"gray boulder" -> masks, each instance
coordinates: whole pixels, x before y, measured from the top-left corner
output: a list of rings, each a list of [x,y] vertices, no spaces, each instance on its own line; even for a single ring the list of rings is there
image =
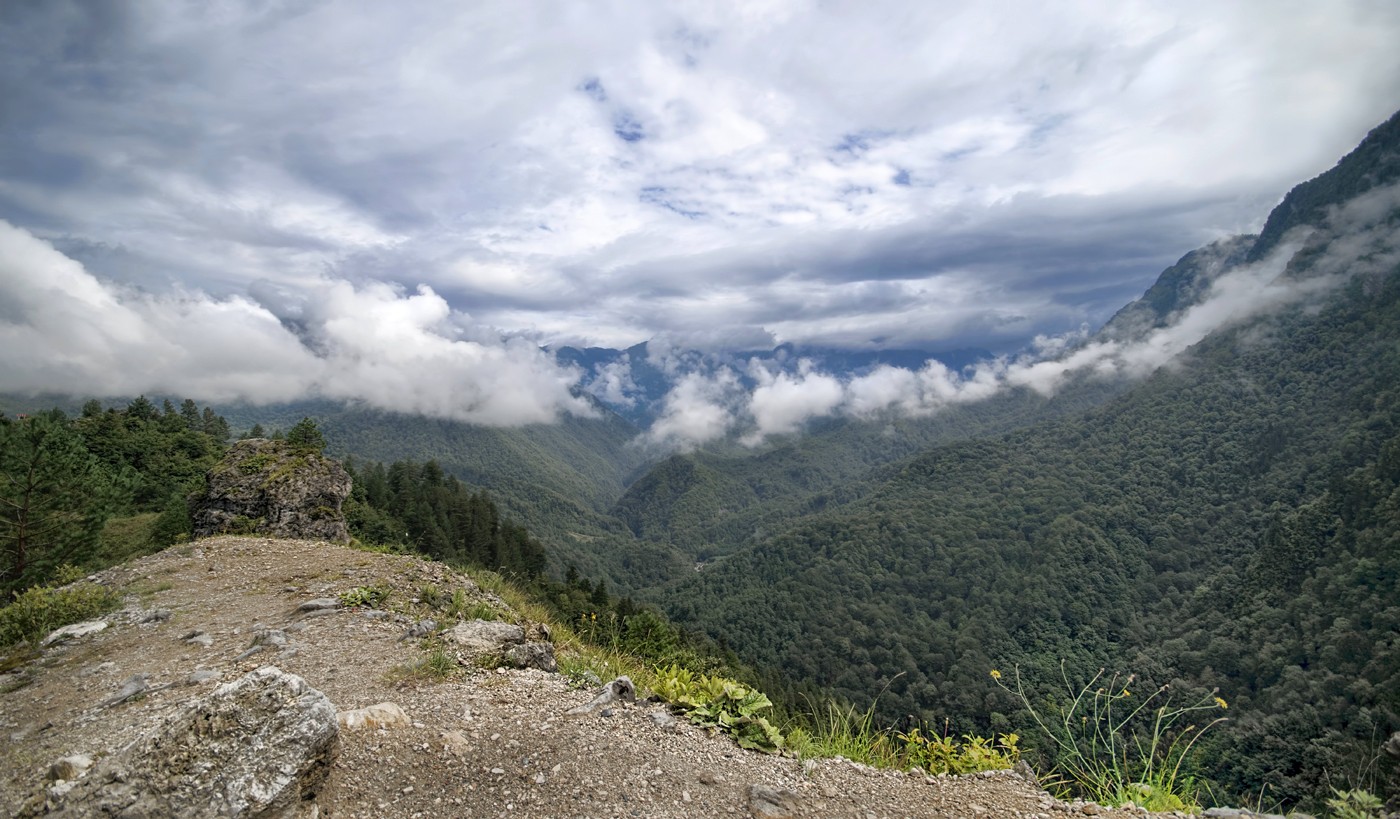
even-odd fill
[[[51,796],[47,804],[29,806],[21,815],[48,813],[69,817],[191,817],[198,819],[245,817],[288,819],[298,814],[327,777],[339,747],[336,710],[327,697],[298,677],[266,665],[183,707],[146,736],[95,766],[67,792]]]
[[[502,661],[505,665],[516,668],[533,668],[552,673],[558,670],[553,644],[542,642],[527,642],[507,647],[502,654]]]
[[[498,621],[475,620],[458,624],[444,633],[444,637],[448,642],[462,646],[469,652],[475,654],[495,653],[502,652],[507,646],[524,642],[524,629],[518,626]]]

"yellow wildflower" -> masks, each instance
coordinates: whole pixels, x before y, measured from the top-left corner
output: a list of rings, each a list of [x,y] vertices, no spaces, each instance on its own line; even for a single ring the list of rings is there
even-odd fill
[[[1131,692],[1125,687],[1122,691],[1121,696],[1126,697],[1131,696]]]
[[[999,680],[1002,676],[1000,671],[996,669],[990,670],[990,675],[994,680]]]
[[[1229,707],[1227,702],[1222,698],[1218,696],[1214,697],[1214,701],[1218,707],[1222,709],[1226,709]]]

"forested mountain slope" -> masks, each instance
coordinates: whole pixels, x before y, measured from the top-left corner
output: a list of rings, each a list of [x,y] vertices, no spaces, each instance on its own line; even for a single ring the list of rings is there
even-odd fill
[[[941,443],[1002,433],[1031,423],[1076,412],[1103,402],[1127,387],[1127,381],[1079,379],[1051,398],[1020,389],[979,403],[950,407],[930,417],[911,418],[892,415],[880,420],[833,419],[812,426],[802,434],[757,450],[717,447],[669,457],[631,484],[612,511],[638,538],[673,545],[698,561],[709,560],[768,535],[802,517],[852,501],[892,474],[893,464]]]
[[[645,462],[646,452],[632,443],[638,431],[625,420],[600,406],[597,418],[564,417],[554,425],[537,424],[519,428],[482,427],[453,421],[379,412],[330,402],[315,402],[269,407],[235,407],[225,413],[237,430],[260,424],[269,431],[286,427],[307,414],[315,418],[330,442],[328,451],[333,455],[386,463],[404,460],[435,461],[442,470],[473,487],[487,490],[506,515],[522,524],[547,546],[554,571],[559,574],[570,564],[592,577],[629,578],[633,584],[654,583],[677,572],[686,562],[680,553],[658,544],[638,542],[608,510],[624,490],[624,480]]]
[[[1400,621],[1400,495],[1396,494],[1400,425],[1400,192],[1386,184],[1394,175],[1400,119],[1391,119],[1335,169],[1291,194],[1245,257],[1287,268],[1259,280],[1256,298],[1277,306],[1250,321],[1227,324],[1135,389],[1095,409],[993,437],[970,439],[931,449],[850,503],[812,516],[686,577],[660,595],[676,618],[702,626],[751,658],[778,663],[792,675],[864,704],[881,692],[878,709],[889,718],[911,715],[960,730],[1018,725],[1013,703],[989,678],[989,670],[1017,665],[1034,685],[1058,684],[1060,661],[1081,681],[1105,665],[1139,674],[1139,687],[1219,688],[1234,720],[1201,749],[1216,782],[1237,794],[1260,792],[1286,802],[1318,798],[1330,786],[1395,787],[1372,762],[1377,744],[1400,727],[1400,661],[1395,634]],[[1323,202],[1318,190],[1353,198]]]

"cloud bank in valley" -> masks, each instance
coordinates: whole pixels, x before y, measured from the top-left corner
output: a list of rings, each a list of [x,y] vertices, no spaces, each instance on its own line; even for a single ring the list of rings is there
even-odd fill
[[[0,220],[0,382],[12,391],[57,391],[80,395],[127,396],[148,392],[200,396],[201,400],[267,403],[318,397],[360,402],[373,408],[499,426],[554,422],[565,412],[592,417],[597,411],[572,392],[578,371],[562,367],[531,342],[485,333],[426,285],[411,293],[385,283],[324,282],[316,299],[282,315],[242,295],[217,298],[189,289],[158,295],[99,281],[80,264],[28,232]]]
[[[684,452],[737,432],[740,442],[753,447],[774,436],[797,432],[813,419],[842,416],[868,420],[890,413],[907,417],[927,416],[951,405],[982,401],[1008,389],[1027,388],[1049,397],[1070,378],[1083,373],[1104,377],[1144,377],[1175,360],[1213,332],[1326,293],[1351,277],[1389,273],[1400,266],[1400,184],[1373,190],[1333,209],[1322,226],[1296,229],[1264,259],[1218,272],[1201,299],[1169,317],[1166,325],[1117,341],[1081,332],[1055,338],[1038,338],[1035,351],[1015,359],[996,358],[956,373],[934,359],[918,370],[879,365],[866,374],[844,380],[816,370],[810,361],[799,361],[795,369],[775,372],[771,363],[751,361],[746,368],[756,387],[743,391],[735,368],[723,364],[688,372],[664,400],[662,420],[642,436],[645,444]]]

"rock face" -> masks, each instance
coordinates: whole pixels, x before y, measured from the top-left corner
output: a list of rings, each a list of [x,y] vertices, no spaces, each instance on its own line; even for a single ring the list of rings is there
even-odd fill
[[[60,816],[201,817],[294,817],[327,777],[340,744],[335,709],[328,698],[298,677],[266,665],[182,708],[152,733],[94,767],[67,792],[55,797],[47,809]]]
[[[351,477],[338,462],[320,455],[300,451],[283,441],[248,439],[233,444],[223,461],[209,473],[206,493],[195,503],[194,536],[200,538],[223,534],[257,534],[271,537],[348,542],[349,534],[341,507],[351,491]]]

